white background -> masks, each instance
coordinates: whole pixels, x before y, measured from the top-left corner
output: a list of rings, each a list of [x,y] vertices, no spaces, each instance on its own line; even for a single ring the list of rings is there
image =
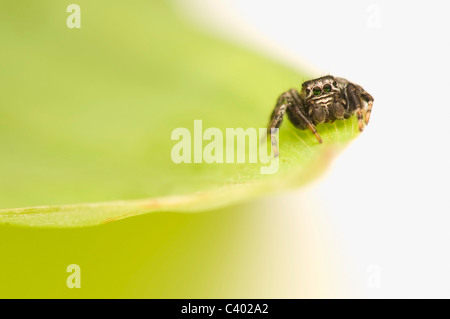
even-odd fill
[[[267,54],[301,66],[309,65],[320,75],[329,74],[344,77],[361,85],[374,96],[375,102],[370,124],[361,136],[335,161],[327,176],[309,190],[322,207],[330,223],[337,250],[352,273],[350,280],[355,288],[356,297],[450,297],[450,216],[448,187],[450,158],[449,154],[450,84],[449,78],[450,52],[450,6],[445,1],[299,1],[223,0],[220,5],[216,1],[207,15],[224,32],[246,45],[256,46]],[[300,194],[295,192],[282,200],[294,210]],[[369,283],[374,272],[380,278],[379,285]]]

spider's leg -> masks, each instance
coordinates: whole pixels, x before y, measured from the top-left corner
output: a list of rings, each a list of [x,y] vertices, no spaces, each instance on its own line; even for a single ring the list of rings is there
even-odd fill
[[[285,94],[284,92],[278,99],[275,107],[272,113],[270,121],[268,126],[267,133],[270,134],[272,128],[279,128],[282,123],[288,104],[285,98]]]
[[[353,84],[349,83],[346,88],[349,101],[352,105],[353,109],[354,108],[357,115],[358,121],[358,126],[360,131],[362,132],[364,128],[363,113],[362,105],[360,96],[359,91]]]
[[[267,130],[267,135],[269,135],[270,133],[272,148],[274,152],[274,156],[277,157],[279,153],[277,147],[276,138],[274,134],[272,134],[273,129],[279,128],[282,123],[284,115],[285,115],[287,107],[288,107],[288,103],[286,100],[286,93],[283,93],[278,99],[270,120]],[[262,141],[267,137],[263,136]]]
[[[281,124],[285,113],[288,106],[288,104],[283,104],[278,108],[277,112],[271,121],[269,125],[268,132],[270,135],[271,140],[272,148],[274,152],[274,156],[277,157],[279,154],[279,150],[278,150],[276,137],[274,133],[274,130],[278,128]]]
[[[314,125],[308,118],[304,112],[304,104],[299,94],[296,90],[291,90],[289,93],[289,97],[291,97],[295,103],[295,106],[291,105],[288,110],[289,114],[295,115],[293,116],[302,122],[295,123],[291,120],[295,126],[302,129],[306,128],[306,127],[310,129],[315,136],[319,143],[322,143],[322,139],[316,129]]]
[[[367,125],[369,121],[372,109],[374,99],[370,94],[365,91],[362,91],[361,96],[367,103],[367,108],[365,114],[365,124]]]

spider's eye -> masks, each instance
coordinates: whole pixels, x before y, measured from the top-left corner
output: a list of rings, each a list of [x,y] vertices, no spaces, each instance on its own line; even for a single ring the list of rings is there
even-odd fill
[[[320,95],[321,93],[321,89],[319,87],[315,87],[314,89],[313,87],[313,91],[314,95]]]
[[[329,84],[327,84],[323,86],[324,93],[325,92],[330,92],[331,90],[331,85]]]
[[[337,82],[335,80],[333,83],[334,88],[335,87],[337,87]]]

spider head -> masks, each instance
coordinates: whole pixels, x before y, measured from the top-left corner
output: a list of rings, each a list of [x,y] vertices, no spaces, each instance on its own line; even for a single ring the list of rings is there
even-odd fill
[[[330,97],[334,96],[339,91],[338,84],[335,78],[330,75],[322,77],[309,81],[307,81],[302,84],[301,93],[302,98],[306,101],[311,100],[316,101],[321,100],[325,100]]]
[[[308,108],[309,116],[313,119],[316,124],[326,122],[330,117],[330,113],[334,102],[336,94],[339,94],[339,88],[336,80],[332,75],[328,75],[313,80],[304,82],[301,89],[300,95]]]

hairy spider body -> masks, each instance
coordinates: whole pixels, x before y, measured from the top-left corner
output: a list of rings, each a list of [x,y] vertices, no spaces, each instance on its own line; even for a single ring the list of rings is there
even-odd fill
[[[283,120],[284,115],[287,113],[289,119],[295,127],[303,130],[310,129],[316,137],[320,144],[322,140],[316,129],[316,125],[323,123],[331,123],[336,120],[347,119],[356,113],[358,120],[358,126],[361,133],[369,121],[374,98],[360,86],[345,79],[328,75],[319,78],[304,82],[299,93],[296,89],[291,89],[281,94],[278,99],[270,120],[268,128],[269,135],[272,128],[279,128]],[[279,155],[275,146],[274,138],[272,135],[272,144],[274,145],[275,155]]]

